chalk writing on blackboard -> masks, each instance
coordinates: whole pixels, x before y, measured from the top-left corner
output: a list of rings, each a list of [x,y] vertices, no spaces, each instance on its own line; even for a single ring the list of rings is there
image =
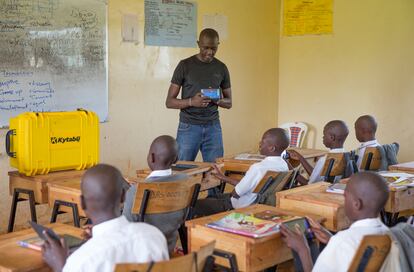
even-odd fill
[[[69,1],[51,0],[0,0],[0,126],[7,126],[10,117],[26,111],[62,111],[83,108],[97,112],[102,122],[106,119],[108,110],[107,64],[106,39],[107,32],[106,21],[106,5],[104,0],[73,0]]]
[[[163,46],[186,47],[196,47],[197,25],[197,3],[188,1],[172,0],[145,0],[145,45]]]

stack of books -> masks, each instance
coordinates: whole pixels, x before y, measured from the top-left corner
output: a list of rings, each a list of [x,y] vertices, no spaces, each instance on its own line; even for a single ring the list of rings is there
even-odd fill
[[[237,234],[249,237],[258,238],[264,237],[278,232],[280,223],[298,218],[296,216],[284,215],[278,214],[272,211],[266,211],[250,215],[236,212],[232,213],[217,221],[207,224],[208,227],[216,229],[223,231]]]

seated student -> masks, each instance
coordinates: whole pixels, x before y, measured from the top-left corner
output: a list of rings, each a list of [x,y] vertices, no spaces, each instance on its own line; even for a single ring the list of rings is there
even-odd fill
[[[48,238],[42,248],[43,258],[54,271],[107,271],[113,271],[116,263],[133,263],[168,260],[169,258],[165,236],[157,228],[145,223],[130,223],[125,217],[120,215],[120,206],[125,194],[122,185],[124,180],[119,170],[112,166],[101,164],[87,170],[82,178],[81,189],[81,204],[87,216],[93,222],[92,231],[92,237],[78,249],[69,256],[68,252],[63,242],[56,241],[45,233]]]
[[[323,143],[326,147],[330,149],[328,153],[340,153],[345,152],[343,146],[346,139],[349,133],[348,128],[344,121],[338,120],[334,120],[327,123],[324,128],[323,133]],[[310,183],[314,183],[323,180],[324,173],[322,173],[327,156],[321,157],[316,163],[315,167],[312,167],[306,159],[296,151],[290,149],[288,152],[291,158],[300,162],[305,170],[310,176],[308,181],[304,176],[298,175],[297,180],[300,183],[304,185]]]
[[[147,162],[149,167],[152,171],[145,180],[148,182],[163,182],[183,180],[189,177],[185,174],[181,173],[173,175],[171,167],[177,160],[178,156],[178,147],[176,141],[172,136],[164,135],[156,138],[151,144],[147,158]],[[145,222],[155,226],[161,230],[166,237],[168,242],[169,252],[172,253],[174,249],[177,239],[177,231],[184,219],[186,210],[176,212],[145,216]],[[132,210],[137,190],[137,185],[132,185],[126,193],[126,199],[124,205],[123,213],[129,221],[136,222],[140,219],[138,214],[132,214]]]
[[[284,172],[289,170],[287,163],[281,156],[282,152],[289,146],[289,137],[286,131],[280,128],[272,128],[265,132],[260,143],[260,154],[267,157],[260,162],[259,162],[252,165],[240,181],[226,176],[216,167],[216,171],[215,176],[223,181],[231,184],[235,186],[234,190],[229,194],[223,194],[213,198],[208,198],[197,201],[195,209],[195,216],[199,217],[209,215],[228,210],[246,207],[252,204],[255,200],[257,195],[253,192],[255,188],[268,171]]]
[[[355,123],[355,132],[357,140],[361,143],[360,147],[356,150],[358,157],[357,162],[357,166],[359,170],[367,147],[373,147],[380,146],[375,136],[377,128],[377,123],[374,117],[370,115],[363,115],[358,118]]]
[[[321,225],[310,219],[311,228],[318,240],[327,245],[319,255],[314,266],[312,260],[310,251],[303,234],[299,231],[291,231],[283,225],[281,227],[281,233],[286,244],[298,254],[304,271],[311,271],[313,266],[313,271],[347,271],[358,248],[362,239],[366,235],[377,235],[390,234],[389,228],[383,224],[379,216],[381,211],[388,199],[389,191],[386,181],[378,174],[371,172],[360,172],[352,175],[347,185],[345,191],[345,213],[352,223],[349,229],[341,231],[333,236],[325,229]],[[396,271],[389,268],[395,264],[399,257],[399,253],[398,248],[393,245],[386,261],[383,266],[383,271]]]

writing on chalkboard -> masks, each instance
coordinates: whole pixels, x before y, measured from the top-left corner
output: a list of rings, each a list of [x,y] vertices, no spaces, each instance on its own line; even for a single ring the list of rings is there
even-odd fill
[[[46,105],[48,101],[52,99],[55,91],[52,87],[50,82],[31,80],[27,82],[17,78],[7,80],[3,81],[0,81],[0,109],[5,110],[14,110],[18,109],[32,111],[44,111],[42,105]],[[18,74],[20,73],[12,71],[11,74]]]
[[[83,108],[96,112],[102,121],[106,120],[108,109],[107,64],[106,37],[107,33],[106,22],[106,0],[73,0],[69,1],[43,0],[0,0],[0,127],[8,125],[9,118],[25,111],[65,111]]]

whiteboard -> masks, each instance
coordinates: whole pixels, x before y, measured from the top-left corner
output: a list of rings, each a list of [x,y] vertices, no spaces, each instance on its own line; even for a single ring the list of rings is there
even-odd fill
[[[0,0],[0,126],[8,126],[9,118],[28,111],[42,112],[47,111],[69,111],[82,108],[96,112],[101,121],[106,121],[108,113],[107,39],[107,3],[101,0]]]

